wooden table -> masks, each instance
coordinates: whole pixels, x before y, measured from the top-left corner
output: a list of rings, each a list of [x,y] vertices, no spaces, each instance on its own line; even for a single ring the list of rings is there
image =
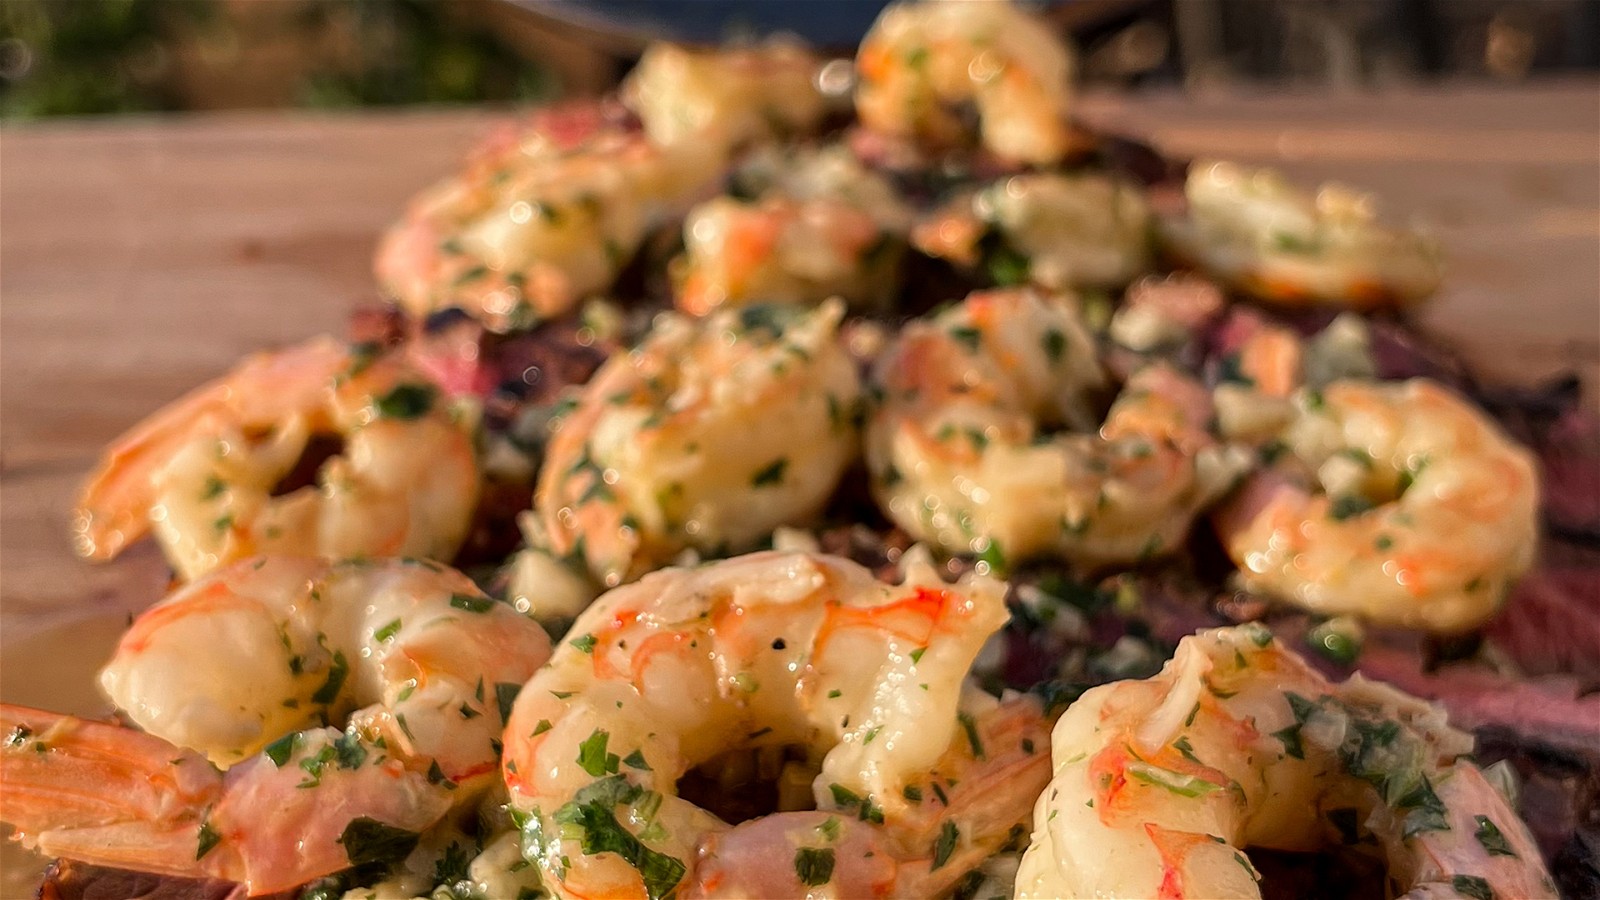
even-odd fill
[[[44,125],[0,131],[0,699],[82,712],[103,710],[91,680],[129,614],[157,598],[164,573],[158,555],[146,544],[112,566],[84,565],[69,552],[67,518],[75,487],[106,441],[162,403],[225,368],[246,351],[340,328],[351,304],[375,295],[367,269],[376,234],[409,194],[447,170],[495,116],[482,110],[344,115],[272,113]],[[1600,83],[1581,81],[1513,88],[1479,87],[1352,95],[1085,97],[1079,107],[1090,123],[1148,136],[1173,153],[1279,163],[1298,179],[1338,179],[1379,192],[1390,211],[1431,222],[1452,257],[1446,289],[1427,312],[1428,322],[1496,376],[1529,379],[1577,368],[1595,385],[1600,355]]]

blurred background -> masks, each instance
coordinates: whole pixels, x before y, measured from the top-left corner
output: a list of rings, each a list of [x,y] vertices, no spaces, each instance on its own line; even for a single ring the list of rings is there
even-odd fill
[[[159,111],[522,102],[597,93],[611,87],[653,36],[709,43],[785,30],[799,32],[817,46],[847,53],[883,4],[872,0],[311,0],[5,0],[0,3],[0,117],[10,120]],[[1083,82],[1130,88],[1179,85],[1200,90],[1226,84],[1314,85],[1350,89],[1446,79],[1511,81],[1600,68],[1600,0],[1062,0],[1038,5],[1080,46]]]

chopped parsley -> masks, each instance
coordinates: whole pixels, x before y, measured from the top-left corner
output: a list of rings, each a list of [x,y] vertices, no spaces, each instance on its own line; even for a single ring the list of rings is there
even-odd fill
[[[935,842],[931,870],[936,870],[948,862],[957,845],[959,837],[959,830],[955,823],[950,821],[945,821]]]
[[[1329,507],[1329,514],[1333,519],[1341,521],[1363,514],[1374,508],[1374,504],[1365,497],[1357,494],[1345,494],[1333,498]]]
[[[618,755],[607,751],[609,732],[597,729],[591,736],[580,743],[577,762],[591,776],[597,777],[617,773],[620,760]]]
[[[1134,779],[1166,790],[1177,795],[1187,797],[1198,797],[1221,789],[1221,785],[1201,778],[1139,762],[1132,762],[1127,765],[1126,774]]]
[[[623,827],[616,817],[614,807],[620,803],[633,803],[646,793],[640,788],[630,784],[621,775],[613,775],[587,786],[578,792],[574,800],[561,807],[554,816],[555,822],[563,826],[563,835],[570,828],[580,835],[580,849],[586,855],[614,852],[639,872],[650,900],[662,900],[674,894],[687,869],[682,861],[648,847],[637,837]],[[522,827],[526,838],[539,839],[536,816]]]
[[[961,326],[950,329],[949,335],[970,350],[975,352],[978,348],[981,340],[981,333],[979,329],[969,326]]]
[[[779,458],[756,472],[751,479],[752,487],[762,487],[781,484],[789,461],[785,458]]]
[[[480,614],[489,612],[494,606],[496,601],[488,597],[457,593],[451,596],[450,603],[451,607],[465,611]]]
[[[1475,815],[1474,819],[1476,823],[1475,837],[1479,843],[1491,855],[1501,855],[1516,858],[1517,854],[1498,827],[1488,817],[1481,815]]]
[[[380,417],[408,420],[419,418],[428,413],[437,398],[438,392],[432,385],[412,383],[402,383],[374,401]]]
[[[502,722],[508,721],[515,701],[523,686],[517,683],[502,682],[495,685],[496,701]]]
[[[221,840],[221,835],[207,821],[201,823],[197,836],[197,846],[195,859],[199,860],[206,856]]]
[[[402,620],[397,618],[373,632],[373,640],[380,643],[392,639],[402,627]]]
[[[958,721],[964,731],[975,759],[982,760],[986,758],[983,745],[974,719],[970,714],[963,712],[958,714]]]
[[[278,768],[282,768],[292,756],[297,734],[291,733],[280,738],[267,745],[263,750],[264,755]]]
[[[403,859],[415,849],[419,837],[417,833],[389,825],[367,817],[357,817],[348,824],[336,842],[344,847],[347,858],[352,866],[374,863],[386,863]]]
[[[335,650],[325,683],[312,695],[311,700],[315,703],[323,705],[332,704],[338,696],[343,684],[348,676],[349,667],[346,659],[341,651]]]
[[[1461,896],[1478,900],[1495,900],[1496,894],[1487,880],[1481,877],[1468,875],[1457,875],[1452,878],[1451,885]]]
[[[834,850],[827,848],[800,848],[796,853],[794,860],[795,873],[800,882],[808,886],[820,886],[826,884],[831,880],[835,865]]]
[[[1046,330],[1041,340],[1042,347],[1052,363],[1059,363],[1066,347],[1066,338],[1060,330],[1053,328]]]

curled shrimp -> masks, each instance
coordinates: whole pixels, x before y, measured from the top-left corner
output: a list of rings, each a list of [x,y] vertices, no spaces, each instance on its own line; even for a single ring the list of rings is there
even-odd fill
[[[791,159],[765,158],[743,168],[739,181],[760,191],[753,201],[723,195],[694,208],[687,217],[684,228],[685,253],[676,267],[676,304],[686,312],[701,316],[722,305],[739,306],[754,302],[815,304],[836,295],[855,305],[880,305],[894,294],[911,213],[886,179],[866,168],[841,145],[814,152],[801,152]]]
[[[968,194],[960,195],[917,223],[912,236],[913,244],[929,255],[946,259],[965,267],[982,267],[998,285],[1027,281],[1055,291],[1076,287],[1120,287],[1150,268],[1150,209],[1137,186],[1098,172],[1076,173],[1033,173],[1011,176]]]
[[[756,46],[702,51],[662,42],[650,44],[622,86],[624,101],[638,114],[650,138],[661,146],[707,140],[733,149],[757,142],[805,134],[815,129],[828,110],[827,98],[820,92],[817,79],[822,62],[799,43],[775,39]]]
[[[547,114],[521,132],[497,136],[464,169],[414,198],[403,218],[382,237],[374,264],[379,285],[418,318],[443,308],[461,308],[495,331],[525,328],[568,311],[584,298],[609,287],[652,230],[678,218],[722,176],[723,151],[710,142],[685,142],[668,146],[656,145],[636,129],[598,113],[583,118],[570,112]]]
[[[1323,185],[1313,197],[1299,192],[1273,170],[1247,168],[1224,162],[1197,161],[1191,165],[1186,184],[1187,216],[1164,221],[1161,234],[1170,253],[1234,288],[1274,305],[1336,304],[1357,309],[1413,305],[1435,292],[1441,277],[1440,252],[1433,242],[1416,231],[1391,229],[1377,223],[1374,198],[1336,185]]]
[[[860,45],[857,57],[856,111],[862,123],[874,131],[940,148],[960,146],[971,131],[959,108],[970,103],[976,106],[983,146],[999,157],[1019,163],[1050,165],[1066,156],[1073,144],[1067,118],[1073,57],[1047,23],[1004,0],[977,3],[939,0],[930,2],[892,4],[883,11]]]
[[[3,813],[25,843],[51,855],[168,874],[228,879],[259,893],[286,889],[361,862],[379,845],[394,848],[495,783],[503,719],[516,690],[549,656],[549,641],[539,625],[481,594],[466,577],[436,564],[404,561],[331,563],[300,558],[264,557],[237,563],[180,589],[137,619],[102,675],[102,684],[121,709],[150,733],[15,707],[0,707]],[[348,716],[345,731],[317,725]]]
[[[1345,380],[1295,395],[1296,418],[1286,431],[1280,464],[1259,473],[1215,517],[1219,533],[1246,586],[1325,615],[1354,614],[1376,622],[1447,632],[1463,631],[1483,622],[1499,608],[1510,582],[1529,567],[1537,544],[1539,487],[1531,455],[1469,404],[1433,381],[1417,379],[1388,383]]]
[[[522,691],[508,723],[503,772],[522,825],[525,850],[557,897],[766,897],[831,895],[934,896],[1003,845],[1046,779],[1043,713],[1034,697],[962,697],[965,676],[984,641],[1006,621],[1002,583],[978,575],[951,586],[938,579],[926,554],[911,553],[902,585],[885,585],[851,561],[816,554],[764,552],[692,569],[665,569],[603,596],[582,614],[551,661]],[[677,794],[679,778],[732,748],[777,754],[780,812],[732,825]],[[801,758],[781,764],[784,747],[799,748]]]
[[[894,521],[915,536],[953,552],[988,552],[1013,560],[1052,552],[1091,566],[1138,560],[1169,550],[1181,540],[1193,516],[1230,486],[1247,461],[1209,434],[1210,398],[1196,382],[1164,363],[1143,368],[1130,378],[1096,432],[1095,396],[1106,384],[1087,327],[1070,301],[1022,289],[978,293],[933,319],[909,324],[876,366],[874,396],[880,398],[867,419],[866,456],[880,504]]]
[[[1467,758],[1473,738],[1448,726],[1441,712],[1414,698],[1357,676],[1341,684],[1330,683],[1257,624],[1186,636],[1162,672],[1151,679],[1110,684],[1086,692],[1059,720],[1052,735],[1053,778],[1036,805],[1033,840],[1018,871],[1018,898],[1258,898],[1260,876],[1244,852],[1251,847],[1305,852],[1332,846],[1379,857],[1406,898],[1458,897],[1551,898],[1557,896],[1531,835],[1511,807]]]
[[[781,525],[805,520],[819,512],[857,451],[854,414],[860,390],[855,368],[835,337],[843,307],[835,301],[816,308],[756,306],[724,311],[698,322],[670,314],[661,318],[638,349],[610,359],[586,387],[576,409],[556,426],[537,485],[535,506],[551,549],[558,556],[577,556],[599,583],[611,587],[660,565],[687,547],[713,553],[747,549]]]
[[[115,440],[83,487],[74,519],[75,549],[92,560],[109,560],[152,528],[169,561],[183,579],[192,579],[224,563],[258,553],[297,554],[331,557],[402,555],[450,559],[465,538],[478,496],[480,473],[470,427],[446,403],[435,386],[400,357],[354,351],[331,338],[319,338],[286,350],[254,354],[227,374],[168,405]],[[277,495],[281,485],[298,474],[303,461],[337,447],[315,472],[314,482]]]

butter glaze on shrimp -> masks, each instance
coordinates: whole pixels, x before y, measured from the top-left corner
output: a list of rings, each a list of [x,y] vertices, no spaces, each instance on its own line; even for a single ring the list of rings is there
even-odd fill
[[[848,560],[812,554],[766,552],[690,569],[665,569],[603,596],[579,617],[566,642],[520,694],[507,729],[504,774],[523,824],[525,851],[558,897],[888,896],[934,896],[1001,846],[1044,782],[1046,722],[1034,697],[962,698],[966,673],[984,642],[1006,619],[1003,584],[977,575],[951,586],[939,580],[925,554],[910,553],[903,584],[885,585]],[[817,810],[781,812],[733,826],[675,795],[679,777],[731,748],[802,746],[817,767],[805,772]]]
[[[1121,287],[1149,268],[1151,216],[1148,203],[1137,186],[1098,172],[1062,173],[1018,174],[957,197],[917,223],[911,239],[922,252],[970,267],[985,265],[992,280],[1004,284],[1026,281],[1057,292],[1075,287]]]
[[[1202,159],[1191,164],[1185,187],[1188,214],[1164,221],[1161,234],[1170,253],[1221,281],[1268,303],[1293,307],[1317,302],[1359,309],[1415,305],[1438,288],[1442,270],[1438,247],[1418,231],[1386,228],[1377,221],[1374,198],[1337,185],[1323,185],[1313,197],[1298,190],[1274,170],[1252,168]]]
[[[1207,429],[1211,406],[1204,388],[1164,363],[1140,369],[1125,385],[1097,431],[1092,403],[1107,384],[1087,329],[1072,302],[1023,288],[979,293],[933,319],[910,323],[874,371],[876,405],[867,418],[867,459],[880,505],[899,526],[954,553],[997,551],[1012,560],[1052,553],[1089,565],[1135,561],[1169,550],[1182,538],[1193,515],[1230,486],[1245,462],[1241,454],[1219,444]],[[1073,430],[1050,435],[1049,427]]]
[[[1085,693],[1059,720],[1052,735],[1053,778],[1035,810],[1033,839],[1018,874],[1018,898],[1259,898],[1259,875],[1245,853],[1249,847],[1311,852],[1331,845],[1379,857],[1407,900],[1448,897],[1551,898],[1557,896],[1533,838],[1507,802],[1467,759],[1473,739],[1447,725],[1440,710],[1357,675],[1343,684],[1331,684],[1257,625],[1207,631],[1182,639],[1173,660],[1153,679],[1108,684]]]
[[[677,219],[721,178],[726,154],[717,143],[703,140],[661,146],[602,106],[561,108],[539,114],[526,128],[496,133],[461,171],[416,196],[399,222],[382,237],[374,265],[378,283],[415,317],[442,309],[458,307],[496,331],[524,328],[566,312],[584,298],[608,288],[651,231]]]
[[[815,304],[835,295],[858,307],[881,308],[894,297],[911,213],[887,179],[863,166],[846,148],[836,145],[817,151],[802,151],[791,155],[765,154],[739,168],[735,182],[760,194],[750,201],[723,195],[694,208],[685,220],[684,232],[685,253],[673,269],[678,307],[701,316],[720,306],[743,306],[754,302]]]
[[[1538,540],[1539,485],[1532,457],[1475,408],[1436,382],[1417,379],[1401,382],[1336,381],[1322,390],[1303,389],[1294,399],[1296,416],[1282,437],[1287,451],[1279,465],[1257,472],[1215,518],[1225,549],[1239,566],[1244,585],[1324,615],[1353,614],[1377,622],[1451,633],[1471,628],[1489,618],[1503,602],[1509,584],[1531,564]]]
[[[821,61],[801,44],[774,39],[756,46],[700,51],[668,43],[652,43],[623,84],[623,100],[638,114],[650,139],[663,146],[693,142],[710,142],[732,149],[764,141],[806,134],[814,130],[828,110],[828,101],[817,84]]]
[[[1018,163],[1048,165],[1060,161],[1074,146],[1067,118],[1073,57],[1047,24],[1005,0],[971,2],[933,0],[917,3],[896,3],[885,8],[858,48],[856,112],[863,125],[882,134],[909,139],[936,149],[960,147],[971,132],[958,109],[969,102],[976,105],[982,144],[999,157]]]
[[[0,752],[5,817],[29,845],[52,855],[169,874],[225,878],[262,893],[291,888],[356,863],[361,838],[392,828],[411,834],[431,825],[451,809],[475,799],[495,781],[505,710],[516,690],[549,656],[549,640],[539,625],[483,595],[466,576],[432,563],[399,561],[329,563],[312,559],[267,557],[235,563],[181,589],[137,618],[101,677],[106,693],[147,733],[16,707],[0,707],[5,742]],[[318,725],[347,717],[345,731]]]
[[[254,354],[229,373],[166,406],[115,440],[82,489],[74,522],[77,553],[97,561],[111,558],[151,529],[180,577],[189,580],[225,563],[260,552],[336,557],[395,555],[450,559],[464,540],[478,496],[480,476],[470,425],[445,403],[436,386],[397,355],[357,353],[331,338],[319,338],[286,350]],[[315,483],[276,497],[273,490],[297,465],[315,439],[337,436],[342,448],[319,467]]]
[[[748,549],[780,525],[801,522],[818,513],[858,451],[854,415],[859,393],[858,376],[835,335],[843,307],[835,301],[816,308],[757,306],[725,311],[698,322],[673,314],[663,315],[638,349],[609,359],[586,387],[576,409],[557,425],[537,484],[536,509],[553,553],[578,557],[599,583],[612,587],[663,564],[687,547],[710,553]]]

